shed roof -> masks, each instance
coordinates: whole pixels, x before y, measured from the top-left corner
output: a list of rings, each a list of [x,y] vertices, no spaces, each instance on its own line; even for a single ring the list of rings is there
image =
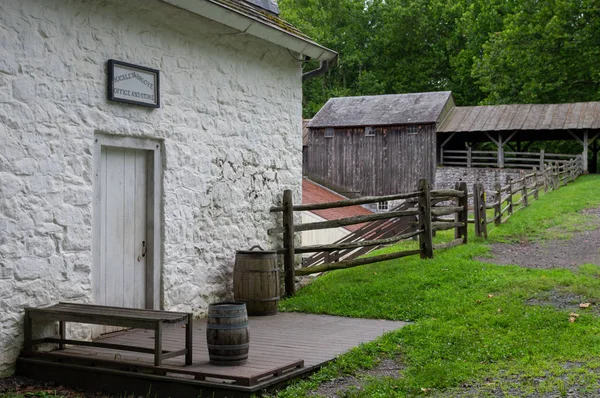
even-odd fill
[[[446,133],[459,132],[482,131],[548,130],[559,130],[600,129],[600,101],[579,103],[555,104],[547,104],[543,105],[535,104],[505,105],[454,107],[438,128],[438,132]]]
[[[347,199],[347,198],[328,189],[314,182],[304,178],[302,181],[302,204],[313,204],[338,201]],[[360,215],[365,215],[372,214],[373,212],[361,206],[355,205],[357,206],[343,207],[330,209],[316,210],[311,212],[327,220],[332,220]],[[359,224],[355,225],[350,225],[342,227],[350,231],[355,231],[365,225],[363,224]]]
[[[451,100],[452,95],[450,91],[439,92],[362,96],[331,98],[315,116],[309,124],[310,128],[331,127],[375,126],[407,124],[434,123],[438,122],[446,104]]]

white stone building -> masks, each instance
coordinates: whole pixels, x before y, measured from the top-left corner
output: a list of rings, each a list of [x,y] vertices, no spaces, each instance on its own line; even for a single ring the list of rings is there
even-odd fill
[[[300,202],[302,157],[301,118],[301,61],[304,56],[330,62],[337,54],[322,47],[278,19],[274,1],[208,0],[8,0],[0,2],[0,281],[0,375],[10,374],[22,344],[23,308],[65,301],[190,311],[201,315],[210,302],[231,296],[231,274],[236,251],[257,244],[272,248],[278,243],[267,236],[267,229],[278,221],[268,208],[276,203],[284,189],[293,189]],[[108,65],[110,58],[159,70],[160,107],[152,108],[107,100]],[[77,337],[89,337],[90,329],[70,329]]]

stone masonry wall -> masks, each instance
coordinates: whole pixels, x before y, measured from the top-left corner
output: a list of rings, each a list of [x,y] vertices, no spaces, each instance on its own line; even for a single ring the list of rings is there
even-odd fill
[[[483,184],[486,191],[491,191],[495,189],[495,183],[500,182],[504,187],[507,177],[517,179],[523,173],[532,171],[530,170],[508,169],[480,168],[452,167],[441,167],[437,166],[435,185],[437,189],[450,188],[454,188],[455,182],[466,182],[470,192],[474,183],[479,182]]]
[[[301,192],[301,84],[299,63],[284,49],[156,0],[10,0],[0,2],[0,211],[0,375],[10,374],[22,343],[23,307],[51,304],[59,301],[92,302],[92,152],[94,132],[161,139],[163,147],[163,308],[170,310],[191,311],[202,315],[210,301],[231,296],[231,279],[235,251],[256,244],[272,248],[278,243],[265,232],[278,221],[268,208],[277,202],[284,189],[293,189],[299,203]],[[161,109],[153,109],[106,101],[106,61],[112,58],[161,70]],[[68,332],[82,338],[89,335],[88,329],[74,328]]]

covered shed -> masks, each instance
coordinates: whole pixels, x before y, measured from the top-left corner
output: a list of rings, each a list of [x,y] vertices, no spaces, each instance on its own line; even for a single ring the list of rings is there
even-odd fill
[[[435,177],[436,128],[454,106],[454,101],[450,91],[440,92],[331,98],[309,123],[306,172],[308,178],[350,197],[390,194],[414,190],[420,178],[427,178],[433,181]]]
[[[438,128],[439,142],[438,153],[440,165],[451,165],[462,164],[457,157],[448,155],[450,150],[451,155],[456,155],[456,150],[463,150],[477,143],[486,142],[493,142],[497,149],[495,166],[502,168],[510,165],[508,161],[526,155],[531,143],[539,141],[553,141],[572,140],[581,144],[581,153],[583,161],[584,171],[588,170],[589,147],[591,144],[592,170],[596,171],[598,147],[597,139],[600,134],[600,102],[581,102],[577,103],[553,104],[527,104],[457,107],[453,108]],[[542,152],[540,160],[541,168],[545,160]],[[507,148],[513,152],[506,152]]]

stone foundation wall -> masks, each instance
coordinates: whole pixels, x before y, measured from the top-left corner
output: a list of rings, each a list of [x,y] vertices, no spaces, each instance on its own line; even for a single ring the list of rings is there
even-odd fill
[[[92,187],[93,141],[95,133],[158,139],[163,147],[163,267],[162,271],[163,309],[203,313],[209,302],[231,297],[232,269],[236,251],[257,244],[269,249],[279,242],[267,235],[267,229],[275,225],[278,217],[268,211],[285,189],[294,189],[296,203],[301,202],[301,65],[284,49],[156,0],[60,0],[0,1],[0,219],[0,375],[10,374],[22,343],[23,307],[47,305],[59,301],[92,302]],[[107,102],[107,59],[115,59],[161,70],[161,109]],[[89,329],[71,328],[68,332],[79,337],[89,336]]]
[[[516,179],[523,173],[530,173],[532,170],[506,169],[482,168],[450,167],[437,167],[435,185],[437,189],[450,188],[454,188],[455,182],[466,182],[470,192],[474,183],[478,182],[483,184],[486,191],[491,191],[495,189],[495,183],[498,182],[505,186],[508,177]]]

